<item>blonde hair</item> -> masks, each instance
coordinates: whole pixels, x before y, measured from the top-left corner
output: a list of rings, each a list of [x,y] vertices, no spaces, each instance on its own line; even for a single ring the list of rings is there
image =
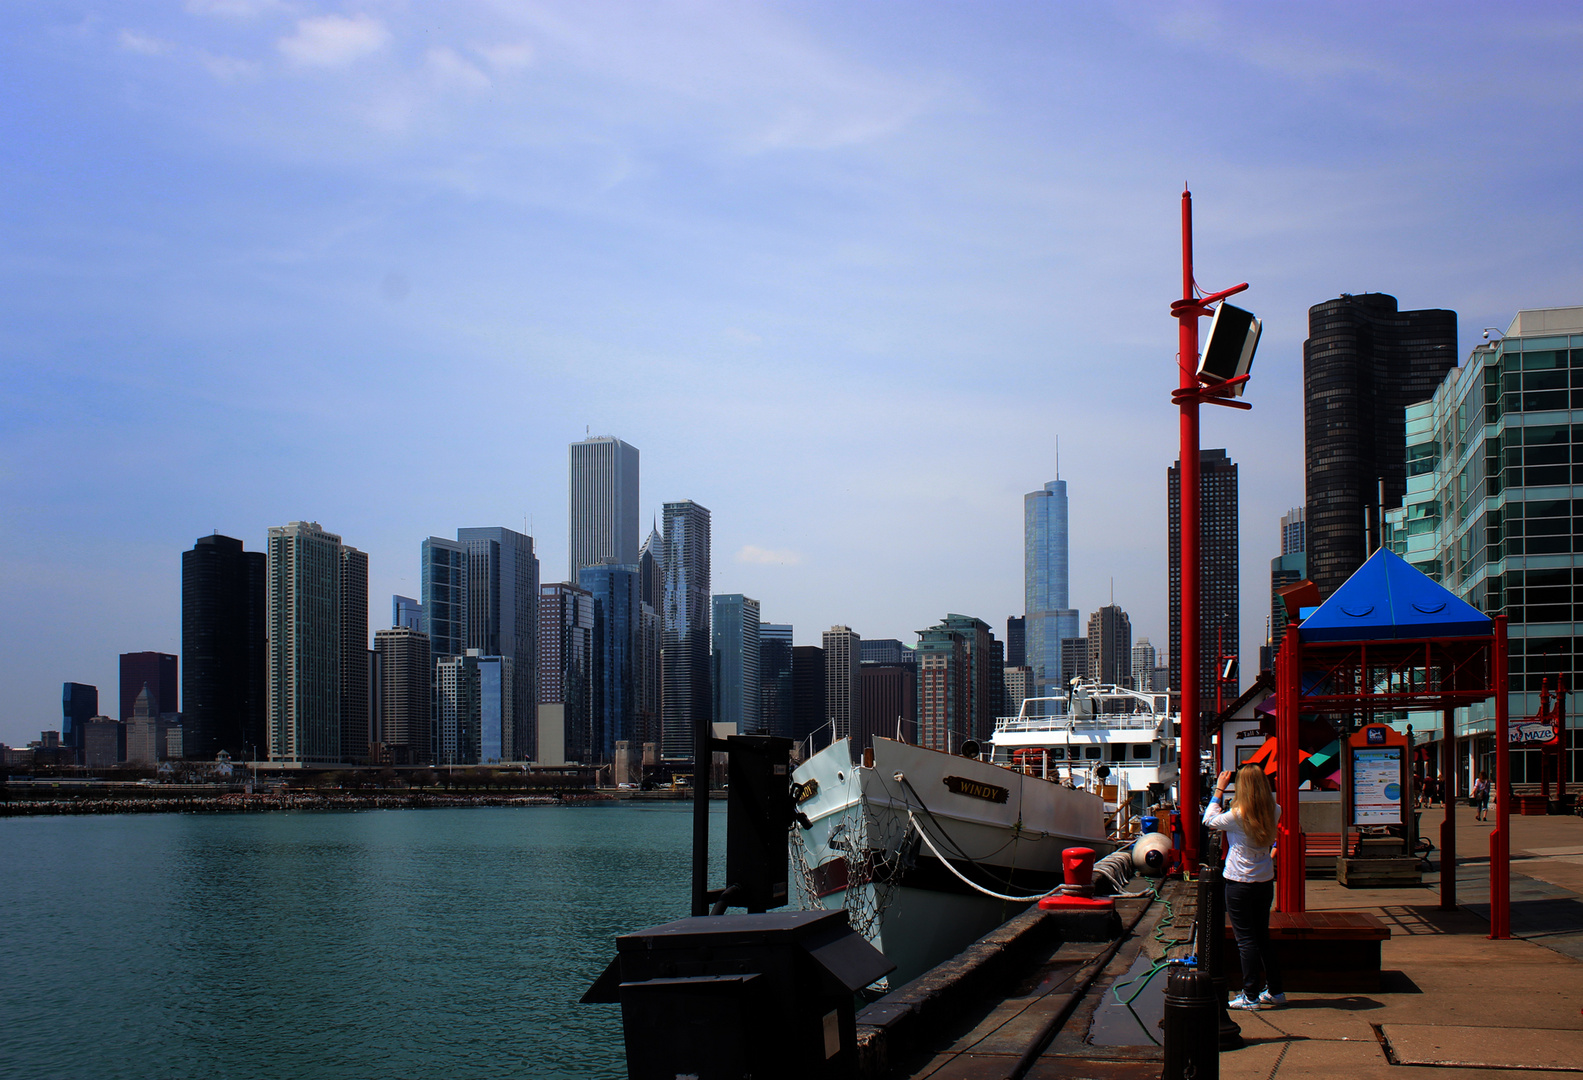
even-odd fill
[[[1268,848],[1276,839],[1276,804],[1266,775],[1258,765],[1245,764],[1238,771],[1236,779],[1236,793],[1232,810],[1238,816],[1251,843],[1257,847]]]

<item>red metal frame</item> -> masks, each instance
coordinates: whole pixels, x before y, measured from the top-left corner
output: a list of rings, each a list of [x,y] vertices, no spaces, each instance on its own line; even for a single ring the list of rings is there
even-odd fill
[[[1198,823],[1200,753],[1199,662],[1201,649],[1199,618],[1199,520],[1200,466],[1199,404],[1206,403],[1246,410],[1252,405],[1230,397],[1249,378],[1245,375],[1227,381],[1198,374],[1199,346],[1198,318],[1214,315],[1211,305],[1247,289],[1247,282],[1203,297],[1195,297],[1191,193],[1184,189],[1181,199],[1182,261],[1182,298],[1171,303],[1171,315],[1179,321],[1178,388],[1172,392],[1172,403],[1180,408],[1180,546],[1181,732],[1179,762],[1180,803],[1184,813],[1183,846],[1184,865],[1195,869],[1198,864],[1199,832]]]
[[[1505,616],[1496,616],[1490,637],[1391,639],[1362,642],[1301,642],[1300,624],[1293,623],[1283,640],[1276,666],[1277,798],[1282,810],[1277,837],[1277,905],[1286,913],[1306,911],[1305,876],[1306,836],[1302,831],[1298,793],[1298,720],[1301,713],[1359,713],[1364,721],[1381,711],[1440,710],[1445,717],[1446,775],[1451,776],[1452,709],[1494,697],[1496,717],[1496,824],[1490,835],[1491,897],[1490,937],[1509,938],[1509,749],[1506,743],[1508,715],[1508,636]],[[1449,796],[1446,822],[1442,827],[1442,908],[1455,907],[1455,822]],[[1306,695],[1302,692],[1303,672],[1319,675]]]

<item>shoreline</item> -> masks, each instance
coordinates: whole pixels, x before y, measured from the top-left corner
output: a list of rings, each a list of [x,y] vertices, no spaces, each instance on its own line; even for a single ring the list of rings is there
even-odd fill
[[[0,802],[0,817],[162,813],[261,813],[294,810],[342,810],[462,808],[489,806],[565,806],[598,804],[623,800],[603,793],[580,792],[566,795],[466,795],[419,793],[396,794],[387,792],[362,794],[293,792],[285,794],[235,794],[138,798],[12,799]]]

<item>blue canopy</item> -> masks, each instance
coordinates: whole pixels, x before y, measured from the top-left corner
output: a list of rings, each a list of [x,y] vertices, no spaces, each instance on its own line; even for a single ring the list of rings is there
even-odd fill
[[[1387,549],[1380,548],[1323,603],[1303,620],[1299,630],[1301,641],[1308,642],[1487,636],[1492,633],[1492,620]]]

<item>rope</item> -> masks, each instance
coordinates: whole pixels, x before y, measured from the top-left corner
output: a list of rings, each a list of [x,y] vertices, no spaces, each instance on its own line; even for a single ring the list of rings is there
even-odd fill
[[[1036,901],[1052,895],[1060,889],[1059,885],[1045,893],[1031,896],[1013,896],[992,891],[970,880],[953,866],[935,845],[925,830],[919,825],[913,812],[909,810],[909,820],[924,843],[941,863],[947,869],[959,880],[974,890],[984,895],[1005,901],[1022,903]]]

